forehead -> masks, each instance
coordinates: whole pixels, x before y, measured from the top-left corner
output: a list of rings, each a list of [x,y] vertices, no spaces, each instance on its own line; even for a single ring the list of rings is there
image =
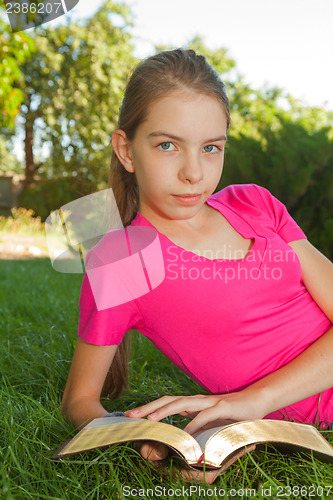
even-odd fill
[[[224,107],[221,101],[216,97],[200,93],[180,91],[176,91],[167,95],[152,102],[149,106],[145,121],[141,124],[150,134],[154,129],[159,130],[164,128],[171,133],[178,131],[183,134],[187,132],[193,134],[194,129],[200,135],[218,130],[225,133],[227,126],[227,115]]]

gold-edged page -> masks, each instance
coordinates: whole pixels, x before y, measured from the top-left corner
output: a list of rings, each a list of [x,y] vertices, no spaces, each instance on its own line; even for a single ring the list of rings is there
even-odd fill
[[[139,440],[151,440],[164,443],[169,446],[180,452],[188,462],[192,464],[197,462],[202,453],[200,446],[192,436],[180,429],[166,423],[149,421],[145,419],[139,419],[123,417],[104,417],[95,419],[85,427],[71,440],[61,449],[57,455],[59,458],[63,456],[114,444]]]
[[[84,429],[94,427],[96,427],[118,423],[125,423],[135,421],[141,421],[144,419],[138,418],[131,418],[123,416],[111,417],[112,416],[108,417],[96,418],[86,425]]]
[[[229,419],[228,420],[224,420],[222,425],[217,426],[204,430],[198,432],[194,434],[193,435],[193,436],[201,447],[202,451],[206,450],[205,449],[206,444],[210,437],[221,430],[228,425],[236,423],[239,423]]]
[[[325,455],[333,461],[333,448],[325,439],[315,427],[309,424],[302,424],[284,421],[265,419],[263,420],[245,421],[239,422],[229,425],[212,435],[206,443],[205,452],[205,457],[206,463],[216,466],[220,465],[226,458],[238,449],[251,444],[268,443],[285,444],[305,449],[312,450],[320,455]]]
[[[210,438],[212,436],[216,433],[220,431],[224,427],[219,426],[215,427],[198,432],[194,434],[193,435],[193,436],[198,443],[202,451],[204,451],[206,443]]]

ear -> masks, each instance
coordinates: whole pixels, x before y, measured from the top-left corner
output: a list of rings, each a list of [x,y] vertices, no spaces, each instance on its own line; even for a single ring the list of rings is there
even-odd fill
[[[113,134],[112,139],[112,143],[113,149],[117,156],[119,160],[127,171],[132,173],[135,171],[132,159],[130,153],[130,142],[127,138],[126,134],[122,129],[117,129]]]

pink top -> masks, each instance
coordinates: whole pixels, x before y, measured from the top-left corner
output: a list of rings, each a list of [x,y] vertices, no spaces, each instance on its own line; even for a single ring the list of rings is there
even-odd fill
[[[246,257],[238,260],[218,259],[212,260],[183,249],[158,232],[164,262],[165,276],[159,285],[135,299],[101,310],[97,309],[87,273],[83,280],[80,302],[79,336],[86,342],[101,345],[119,344],[126,331],[136,329],[152,341],[155,346],[192,379],[212,393],[219,394],[240,390],[291,361],[332,326],[330,321],[308,293],[302,281],[301,267],[297,255],[287,243],[306,237],[281,203],[264,188],[253,184],[228,186],[208,199],[207,204],[219,211],[244,238],[256,240]],[[285,418],[313,423],[333,421],[333,388],[266,416],[277,419]],[[110,239],[107,234],[91,252],[111,251]],[[153,226],[139,212],[130,226]]]

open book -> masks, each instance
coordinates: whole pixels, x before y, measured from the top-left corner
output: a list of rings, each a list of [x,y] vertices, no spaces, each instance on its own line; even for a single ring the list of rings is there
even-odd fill
[[[239,457],[254,449],[257,444],[264,443],[270,443],[280,445],[296,451],[312,451],[317,458],[324,461],[333,462],[333,448],[317,429],[309,424],[301,424],[292,422],[267,419],[235,422],[225,426],[213,428],[196,433],[192,436],[180,429],[169,424],[141,419],[122,417],[105,417],[93,420],[87,425],[72,439],[63,444],[53,456],[54,459],[105,446],[132,441],[143,440],[150,440],[165,444],[185,460],[188,467],[197,470],[203,469],[215,471],[214,478]]]

